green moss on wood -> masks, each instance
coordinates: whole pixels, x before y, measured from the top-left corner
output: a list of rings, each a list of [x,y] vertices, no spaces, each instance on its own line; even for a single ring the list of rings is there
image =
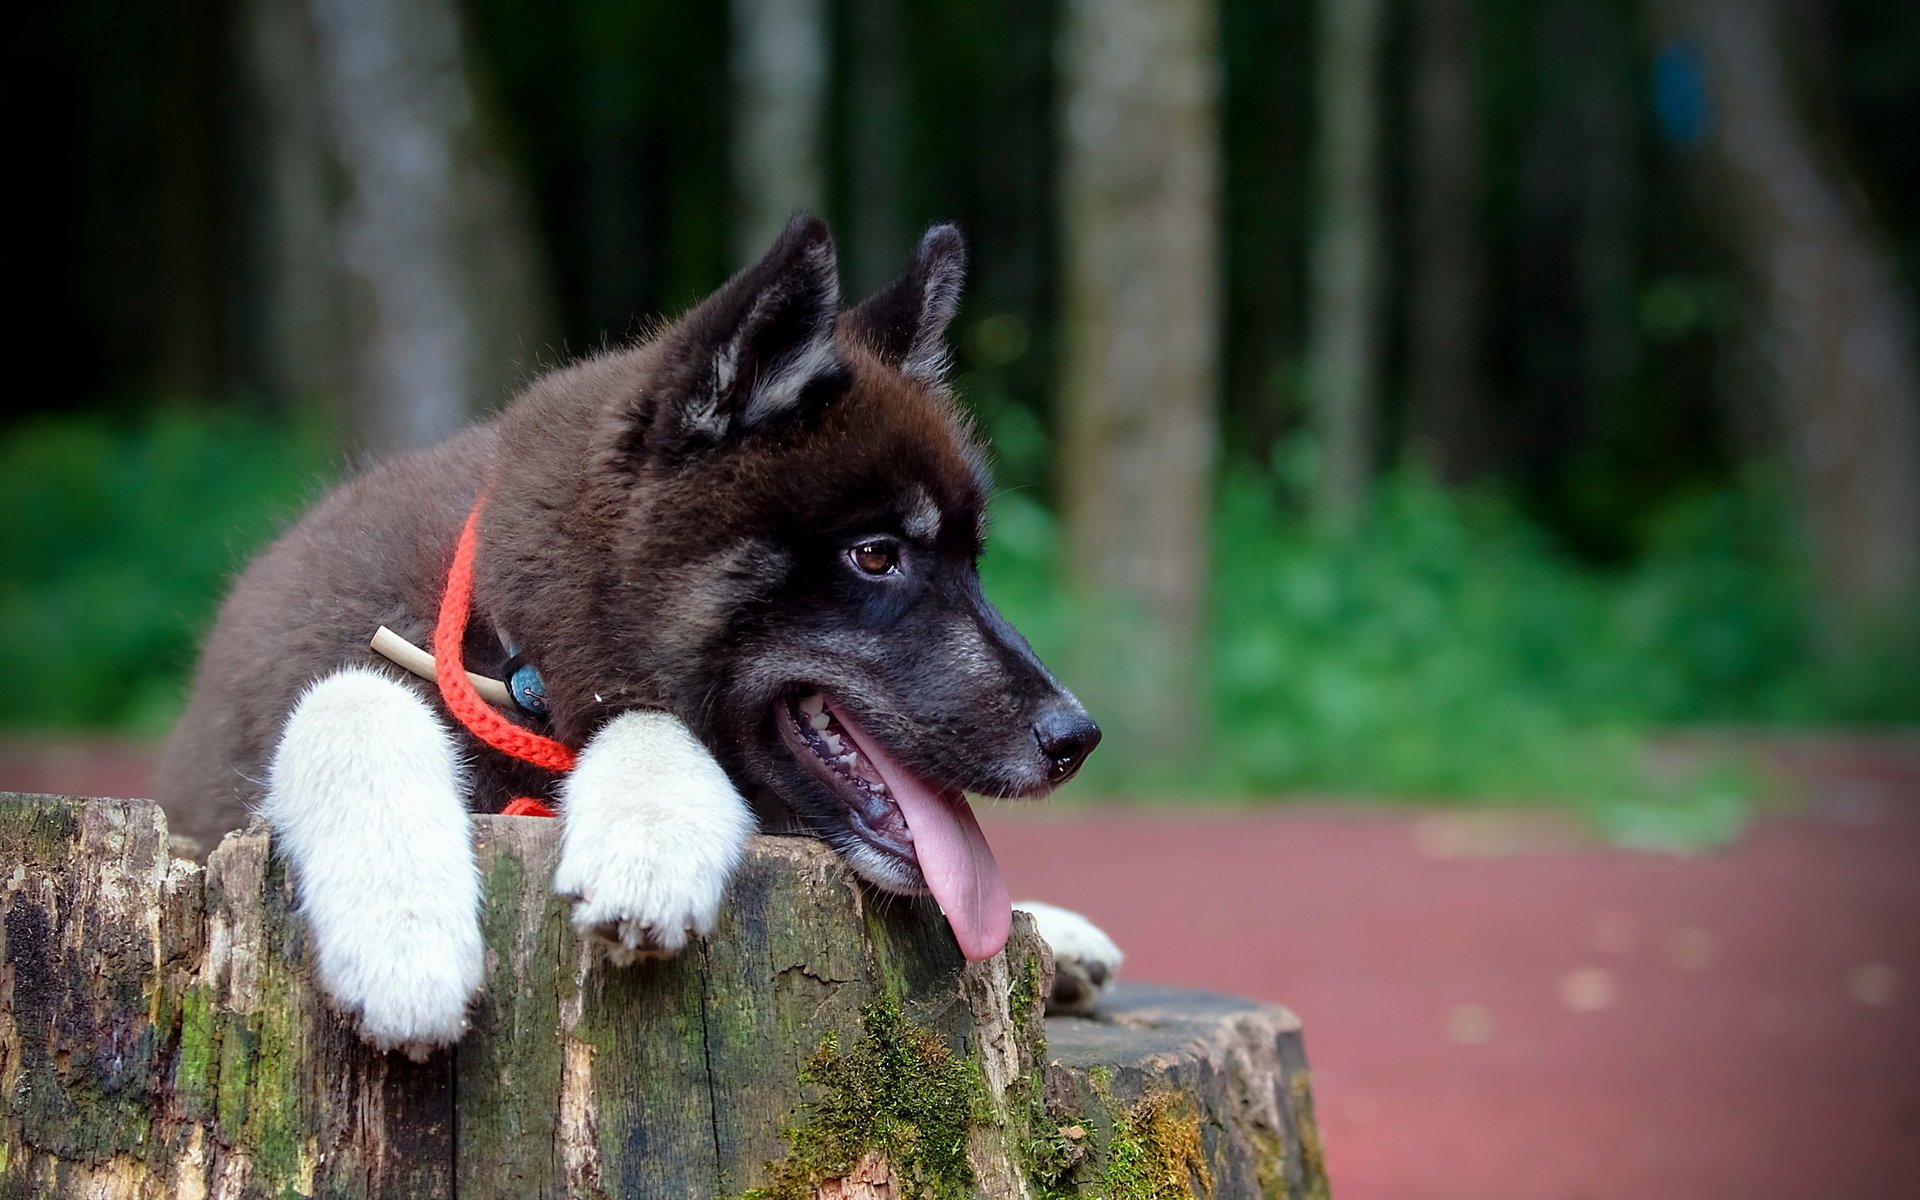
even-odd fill
[[[1084,1194],[1076,1179],[1096,1148],[1096,1141],[1087,1123],[1077,1118],[1041,1111],[1030,1123],[1028,1135],[1021,1145],[1024,1169],[1036,1200],[1070,1200]]]
[[[1308,1189],[1306,1200],[1327,1200],[1329,1195],[1324,1154],[1312,1103],[1310,1073],[1303,1069],[1294,1074],[1289,1082],[1294,1106],[1302,1167],[1302,1178],[1306,1181]]]
[[[218,1039],[211,989],[197,984],[185,990],[181,1002],[179,1050],[174,1076],[174,1088],[186,1111],[197,1117],[215,1108],[216,1096]]]
[[[1173,1092],[1150,1092],[1115,1120],[1105,1153],[1096,1194],[1116,1200],[1176,1200],[1212,1192],[1213,1183],[1202,1145],[1198,1115],[1185,1097]]]
[[[268,973],[271,984],[256,1015],[256,1053],[250,1111],[257,1132],[255,1165],[267,1178],[281,1182],[297,1180],[304,1174],[301,1151],[304,1123],[300,1107],[308,1082],[302,1076],[303,1054],[300,1044],[302,1019],[295,982],[277,969]]]
[[[77,837],[79,805],[62,799],[0,792],[0,848],[5,848],[4,860],[10,863],[27,862],[53,863],[62,861]]]
[[[1015,975],[1009,989],[1009,1012],[1016,1024],[1023,1024],[1038,1002],[1040,963],[1038,956],[1029,954],[1024,958],[1020,969]]]
[[[1181,1200],[1213,1193],[1213,1181],[1201,1138],[1200,1118],[1187,1097],[1171,1090],[1152,1090],[1130,1106],[1112,1096],[1112,1070],[1097,1066],[1087,1073],[1087,1091],[1081,1094],[1095,1107],[1084,1116],[1035,1104],[1028,1107],[1029,1134],[1022,1145],[1023,1165],[1036,1200],[1072,1200],[1077,1197],[1096,1197],[1100,1200]]]
[[[1285,1176],[1285,1145],[1280,1135],[1271,1130],[1257,1127],[1249,1131],[1257,1155],[1254,1165],[1256,1181],[1263,1200],[1288,1200],[1288,1188]]]
[[[1037,1100],[1043,1094],[1047,1048],[1044,1006],[1045,1001],[1040,955],[1027,943],[1027,952],[1020,960],[1009,990],[1009,1016],[1012,1036],[1018,1052],[1017,1058],[1020,1075],[1012,1084],[1014,1088],[1029,1093]],[[1033,1109],[1033,1103],[1025,1103],[1022,1107]],[[1025,1097],[1014,1097],[1016,1103]]]
[[[238,1143],[247,1118],[249,1105],[249,1085],[252,1071],[254,1038],[242,1018],[229,1016],[225,1023],[226,1027],[220,1040],[218,1075],[216,1095],[216,1116],[224,1138],[231,1143]]]
[[[769,1166],[771,1183],[746,1193],[742,1200],[807,1200],[820,1182],[846,1176],[867,1151],[877,1151],[887,1159],[904,1195],[939,1200],[960,1200],[971,1195],[975,1177],[966,1155],[972,1127],[992,1117],[978,1064],[957,1054],[935,1034],[904,1019],[895,1001],[887,998],[863,1009],[863,1030],[855,1045],[843,1048],[831,1034],[803,1070],[801,1080],[817,1089],[817,1097],[807,1105],[807,1121],[786,1131],[790,1150],[784,1159]]]
[[[302,1149],[308,1133],[302,1107],[313,1081],[304,1073],[312,1052],[308,1031],[318,1005],[300,975],[301,946],[292,922],[290,893],[276,865],[266,889],[269,920],[276,932],[270,951],[259,965],[257,1001],[249,1014],[226,1013],[219,1023],[215,1112],[224,1142],[250,1147],[255,1176],[276,1188],[309,1182],[313,1166]]]
[[[486,996],[475,1012],[475,1028],[461,1044],[455,1060],[460,1108],[458,1134],[460,1159],[455,1165],[462,1191],[483,1192],[490,1188],[530,1195],[559,1190],[554,1151],[554,1112],[560,1092],[566,1032],[559,1029],[563,963],[567,946],[565,906],[552,899],[543,879],[532,880],[520,846],[505,839],[488,848],[492,858],[482,857],[487,879],[482,917],[489,967]]]

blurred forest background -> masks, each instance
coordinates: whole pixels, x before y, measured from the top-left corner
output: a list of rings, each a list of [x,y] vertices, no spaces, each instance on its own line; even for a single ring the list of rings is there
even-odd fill
[[[503,402],[533,370],[634,334],[717,285],[800,207],[833,220],[850,296],[890,278],[928,221],[959,220],[972,243],[971,286],[954,336],[960,386],[995,445],[1000,483],[988,588],[1112,730],[1081,792],[1264,796],[1295,791],[1568,803],[1629,841],[1707,838],[1737,822],[1750,791],[1735,774],[1663,771],[1651,749],[1677,730],[1920,720],[1920,395],[1913,312],[1920,267],[1920,7],[1907,0],[734,0],[730,2],[465,0],[76,0],[16,12],[6,77],[20,175],[9,193],[23,363],[0,435],[0,646],[11,669],[0,724],[16,731],[163,731],[227,573],[307,501],[368,456],[431,440]]]

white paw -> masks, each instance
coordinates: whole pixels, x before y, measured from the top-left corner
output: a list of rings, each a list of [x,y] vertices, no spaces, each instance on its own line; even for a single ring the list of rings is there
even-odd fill
[[[722,769],[677,719],[661,712],[634,712],[615,719],[591,741],[563,786],[563,849],[553,888],[574,901],[572,923],[582,935],[603,943],[615,964],[676,953],[693,937],[711,933],[728,882],[753,831],[753,818]]]
[[[311,686],[289,717],[273,758],[262,814],[272,828],[275,850],[290,862],[301,908],[310,928],[319,983],[337,1006],[356,1020],[363,1038],[381,1050],[401,1050],[417,1060],[463,1035],[469,1002],[483,980],[485,952],[479,921],[480,889],[455,747],[444,726],[413,690],[378,671],[349,668]]]
[[[1049,1014],[1090,1012],[1098,998],[1111,986],[1125,957],[1105,932],[1078,913],[1038,901],[1017,902],[1014,907],[1033,916],[1038,932],[1051,948],[1055,959],[1055,978],[1047,1006]]]
[[[468,1006],[484,979],[485,948],[476,914],[450,906],[442,911],[393,912],[370,900],[365,929],[358,931],[331,930],[334,936],[319,944],[318,963],[321,984],[337,1006],[356,1019],[361,1037],[381,1051],[399,1050],[415,1061],[423,1061],[432,1051],[457,1041],[468,1028]]]
[[[612,961],[623,966],[643,957],[665,957],[681,951],[691,937],[711,934],[736,856],[694,852],[668,856],[650,842],[623,846],[604,842],[597,844],[573,844],[566,847],[555,879],[555,892],[573,901],[572,924],[581,935],[604,944]]]

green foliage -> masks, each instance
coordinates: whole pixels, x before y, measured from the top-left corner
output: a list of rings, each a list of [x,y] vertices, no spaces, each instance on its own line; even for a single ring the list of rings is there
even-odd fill
[[[1372,524],[1361,538],[1343,541],[1321,535],[1298,517],[1290,481],[1305,473],[1296,451],[1273,481],[1245,471],[1230,474],[1221,488],[1215,526],[1212,687],[1214,739],[1205,766],[1158,779],[1112,778],[1096,754],[1079,790],[1095,796],[1130,791],[1259,795],[1306,792],[1550,802],[1571,806],[1625,841],[1690,844],[1726,834],[1745,813],[1743,781],[1725,767],[1678,777],[1651,769],[1646,740],[1655,729],[1707,723],[1814,722],[1838,717],[1908,719],[1920,714],[1920,669],[1889,658],[1873,680],[1850,680],[1822,670],[1807,631],[1804,591],[1763,491],[1705,496],[1667,514],[1643,537],[1644,551],[1632,566],[1607,571],[1575,562],[1496,495],[1455,495],[1417,477],[1390,478],[1379,487]],[[1086,633],[1075,626],[1079,605],[1054,584],[1058,536],[1051,515],[1023,492],[1000,496],[986,573],[989,592],[1044,655],[1068,664]]]
[[[1649,768],[1649,736],[1678,726],[1920,719],[1920,647],[1914,630],[1895,631],[1885,650],[1849,671],[1826,670],[1808,631],[1806,592],[1765,486],[1699,496],[1639,531],[1631,565],[1600,570],[1562,551],[1498,494],[1453,494],[1414,476],[1385,480],[1367,534],[1346,543],[1320,535],[1294,515],[1307,465],[1297,448],[1272,475],[1231,471],[1221,486],[1215,522],[1212,687],[1214,738],[1205,767],[1152,777],[1110,775],[1098,754],[1076,792],[1088,795],[1268,796],[1293,793],[1550,802],[1573,808],[1625,841],[1685,845],[1725,835],[1746,812],[1744,780],[1726,768],[1682,776]],[[177,709],[198,640],[231,573],[338,472],[318,431],[290,431],[226,412],[174,411],[129,428],[94,419],[38,420],[0,435],[0,501],[11,516],[0,539],[8,569],[0,594],[0,643],[16,679],[0,700],[0,727],[160,732]],[[1060,558],[1056,522],[1031,489],[999,496],[986,572],[989,593],[1047,658],[1071,672],[1081,610],[1056,582]],[[1024,425],[1006,442],[1033,457],[1046,434]],[[994,426],[1029,421],[1024,409],[1006,408]]]
[[[988,1111],[978,1065],[955,1054],[937,1035],[906,1020],[892,999],[871,1004],[863,1013],[863,1036],[845,1049],[831,1033],[806,1067],[801,1079],[817,1089],[805,1122],[787,1131],[790,1150],[786,1158],[771,1166],[772,1183],[746,1193],[745,1200],[806,1200],[820,1181],[844,1177],[870,1149],[886,1157],[905,1195],[941,1200],[960,1200],[973,1194],[974,1175],[965,1153],[970,1130]]]
[[[0,725],[17,728],[107,727],[147,733],[163,730],[178,706],[197,643],[232,572],[305,501],[316,495],[329,467],[321,436],[295,433],[235,413],[163,412],[136,427],[117,427],[102,418],[41,419],[0,432],[0,560],[6,563],[5,583],[0,585],[0,655],[9,665],[11,687],[0,693]]]

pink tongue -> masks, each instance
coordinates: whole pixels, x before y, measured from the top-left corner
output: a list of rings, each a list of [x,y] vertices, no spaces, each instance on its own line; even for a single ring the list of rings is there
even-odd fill
[[[890,757],[839,705],[832,705],[833,715],[879,772],[906,821],[913,838],[918,861],[932,893],[942,907],[964,956],[973,962],[990,958],[1005,947],[1011,924],[1010,893],[992,851],[965,797],[960,792],[939,795],[922,779]]]

